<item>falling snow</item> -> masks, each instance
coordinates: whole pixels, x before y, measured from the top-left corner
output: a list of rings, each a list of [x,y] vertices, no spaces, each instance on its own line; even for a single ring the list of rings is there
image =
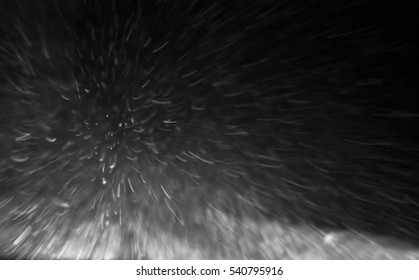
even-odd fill
[[[374,7],[362,1],[350,1],[345,7],[334,1],[308,1],[307,6],[300,7],[292,1],[137,1],[108,1],[88,0],[50,6],[48,1],[38,7],[30,2],[18,5],[12,1],[1,8],[0,119],[0,254],[11,258],[106,259],[241,258],[293,259],[342,258],[419,258],[419,252],[412,246],[394,245],[404,241],[412,245],[419,235],[418,142],[412,132],[417,128],[418,116],[411,101],[409,58],[415,51],[408,39],[391,35],[410,25],[407,18],[400,23],[401,10]]]

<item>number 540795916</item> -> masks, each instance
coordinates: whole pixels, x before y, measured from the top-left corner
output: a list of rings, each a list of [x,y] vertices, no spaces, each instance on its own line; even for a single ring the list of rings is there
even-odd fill
[[[283,275],[283,272],[282,267],[252,267],[248,266],[250,267],[230,267],[230,275]]]

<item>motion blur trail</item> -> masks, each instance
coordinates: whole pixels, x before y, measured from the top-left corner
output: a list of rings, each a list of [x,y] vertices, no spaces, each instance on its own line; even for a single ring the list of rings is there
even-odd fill
[[[417,86],[413,23],[412,6],[391,7],[378,1],[308,1],[303,5],[290,1],[79,1],[51,1],[36,3],[32,1],[1,1],[0,14],[0,215],[0,254],[3,258],[46,259],[418,259],[417,243],[419,234],[418,139],[414,134],[419,118],[413,96]]]

